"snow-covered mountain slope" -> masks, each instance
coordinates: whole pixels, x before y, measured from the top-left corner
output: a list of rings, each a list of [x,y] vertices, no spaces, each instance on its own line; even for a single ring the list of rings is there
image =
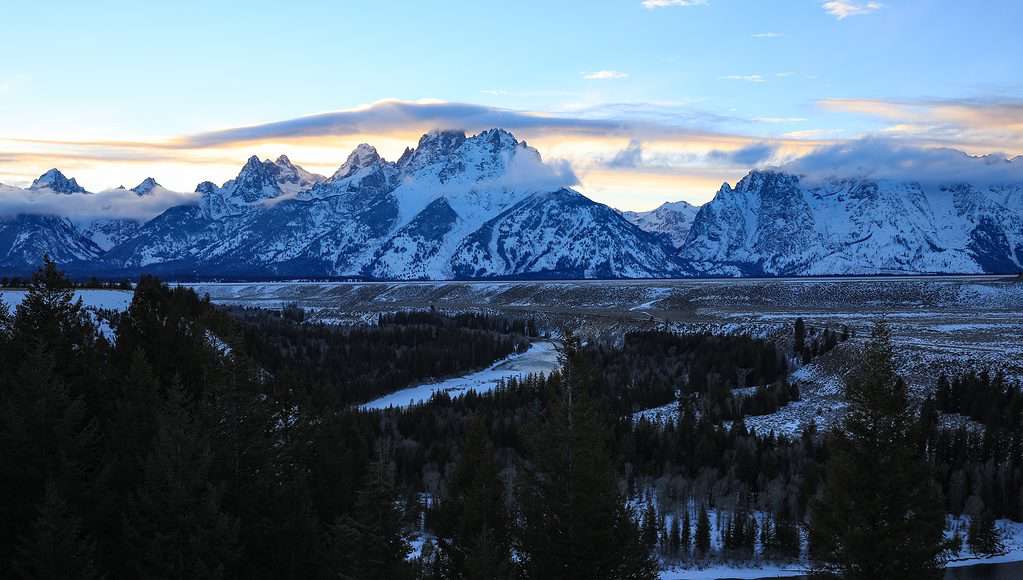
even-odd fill
[[[18,215],[9,217],[0,217],[0,271],[15,274],[26,273],[36,268],[44,255],[49,255],[55,262],[63,264],[79,260],[94,260],[101,255],[102,250],[80,232],[69,219],[56,216]]]
[[[643,231],[626,220],[615,210],[593,201],[570,189],[562,189],[554,192],[534,194],[486,223],[461,243],[453,258],[454,273],[459,277],[470,278],[501,276],[583,278],[641,278],[678,276],[687,272],[652,234]]]
[[[804,180],[793,174],[771,171],[753,171],[731,188],[725,183],[714,198],[699,210],[679,256],[698,265],[700,270],[710,274],[809,275],[832,274],[1013,272],[1023,268],[1023,212],[1019,212],[1023,186],[979,187],[966,184],[945,185],[865,179]]]
[[[696,215],[699,210],[699,206],[695,206],[684,201],[667,202],[653,210],[641,212],[629,211],[621,212],[624,217],[642,230],[661,236],[672,246],[676,248],[681,248],[687,237],[689,230]]]
[[[140,221],[131,219],[109,218],[99,218],[76,224],[83,236],[88,238],[104,252],[119,244],[128,240],[134,236],[142,225]]]
[[[57,169],[51,169],[33,181],[32,185],[26,189],[0,184],[0,207],[6,208],[8,201],[14,200],[14,206],[19,210],[5,214],[0,212],[0,271],[13,274],[25,274],[35,269],[41,263],[43,255],[49,255],[55,262],[63,264],[81,260],[94,260],[103,253],[103,248],[98,246],[69,219],[39,211],[26,201],[38,202],[40,211],[50,208],[55,204],[51,197],[58,196],[88,194],[73,178],[68,178]]]

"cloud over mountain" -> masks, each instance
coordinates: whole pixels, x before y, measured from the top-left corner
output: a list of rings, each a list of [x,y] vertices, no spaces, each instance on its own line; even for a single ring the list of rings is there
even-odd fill
[[[891,139],[875,138],[866,138],[822,147],[783,166],[784,170],[814,178],[855,177],[936,183],[955,183],[998,184],[1023,182],[1023,158],[1010,159],[1003,155],[994,154],[981,156],[971,156],[959,150],[948,148],[927,148],[907,145]]]
[[[193,193],[174,192],[158,186],[152,188],[143,196],[129,189],[114,189],[91,193],[60,194],[49,191],[36,191],[0,185],[0,216],[29,215],[56,215],[77,221],[101,218],[143,220],[149,219],[172,207],[197,203],[199,197]]]

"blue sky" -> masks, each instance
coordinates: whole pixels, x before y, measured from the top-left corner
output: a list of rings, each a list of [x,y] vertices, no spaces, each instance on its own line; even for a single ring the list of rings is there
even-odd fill
[[[22,184],[54,165],[96,190],[153,175],[167,186],[190,191],[199,179],[227,180],[250,153],[271,156],[283,153],[314,170],[330,172],[359,141],[368,141],[392,158],[432,124],[478,130],[472,123],[497,118],[519,123],[513,132],[538,147],[546,158],[566,159],[576,170],[582,192],[621,208],[644,209],[668,200],[706,201],[723,180],[734,181],[753,165],[783,163],[821,146],[874,135],[921,147],[950,146],[972,153],[1023,154],[1022,4],[1016,1],[892,0],[888,2],[792,0],[594,0],[583,2],[23,2],[6,4],[0,63],[0,182]],[[342,131],[335,123],[300,135],[277,131],[295,118],[338,111],[358,113]],[[258,138],[209,142],[196,136],[264,124]]]

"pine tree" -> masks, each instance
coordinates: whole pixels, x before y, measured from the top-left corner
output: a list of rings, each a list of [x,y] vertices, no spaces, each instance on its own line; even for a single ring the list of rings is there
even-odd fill
[[[682,550],[685,555],[688,555],[690,547],[692,543],[692,525],[688,505],[682,511],[682,521],[680,533],[680,545]]]
[[[2,295],[0,295],[0,347],[8,340],[13,329],[13,318],[9,308],[3,299]],[[0,350],[0,355],[2,355],[4,351]]]
[[[83,532],[81,519],[73,515],[55,487],[52,483],[46,485],[45,498],[39,509],[39,516],[32,525],[30,534],[22,539],[15,567],[19,575],[26,578],[63,578],[88,579],[97,577],[94,562],[95,543]]]
[[[461,459],[457,465],[449,486],[448,495],[441,503],[434,521],[440,550],[443,556],[443,567],[446,578],[508,578],[512,570],[509,515],[505,506],[504,487],[499,477],[494,455],[495,451],[487,433],[487,428],[482,418],[476,418],[470,422]]]
[[[549,394],[548,417],[533,431],[530,464],[523,465],[524,473],[518,491],[522,525],[518,530],[517,550],[520,555],[523,577],[535,579],[557,578],[567,580],[654,579],[657,574],[656,562],[642,540],[640,530],[617,487],[607,436],[611,429],[588,395],[592,378],[578,355],[578,340],[569,334],[565,340],[562,391]]]
[[[682,548],[682,534],[681,529],[680,516],[677,511],[672,518],[669,535],[668,548],[669,555],[673,557],[677,557],[680,555]]]
[[[1005,549],[1000,531],[997,527],[995,519],[986,509],[981,515],[972,517],[968,531],[968,541],[971,551],[976,555],[990,556],[1003,553]]]
[[[796,355],[802,357],[806,349],[805,339],[806,337],[806,328],[803,319],[800,317],[796,319],[794,326],[794,346],[793,350]]]
[[[794,560],[801,556],[801,544],[800,529],[797,523],[784,519],[775,521],[774,530],[778,552],[781,557]]]
[[[769,557],[776,557],[780,551],[778,548],[778,538],[775,527],[772,519],[769,515],[765,515],[762,520],[760,528],[760,542],[763,554]]]
[[[345,579],[360,580],[400,580],[410,578],[413,571],[411,566],[406,560],[410,547],[393,481],[393,475],[385,455],[381,450],[374,462],[370,464],[362,488],[359,492],[354,513],[340,517],[332,526],[327,549],[331,575]]]
[[[846,383],[846,395],[849,405],[842,432],[836,433],[823,493],[820,499],[814,502],[811,523],[812,557],[823,570],[839,574],[848,579],[899,578],[908,580],[940,577],[945,549],[943,538],[944,519],[942,498],[919,451],[915,417],[910,409],[906,386],[895,372],[890,332],[882,321],[875,326],[872,339],[866,347],[858,374]]]
[[[213,456],[202,423],[194,416],[191,403],[178,385],[171,385],[157,412],[155,420],[156,433],[144,466],[143,479],[127,509],[125,536],[135,545],[127,566],[139,577],[223,577],[238,556],[237,546],[238,522],[221,509],[222,488],[209,479]]]
[[[54,486],[62,501],[78,507],[85,503],[84,494],[95,470],[97,430],[96,421],[91,418],[82,396],[72,397],[60,376],[57,361],[43,342],[31,339],[31,345],[13,365],[17,370],[9,387],[0,393],[0,495],[4,500],[0,506],[0,576],[4,572],[18,537],[36,517],[47,485]]]
[[[708,513],[705,505],[701,505],[697,520],[694,541],[695,548],[698,556],[704,558],[709,555],[711,544],[711,534],[710,523]]]
[[[658,522],[656,510],[653,504],[653,498],[648,498],[644,512],[642,523],[642,538],[644,543],[650,551],[654,551],[657,546],[658,526]]]

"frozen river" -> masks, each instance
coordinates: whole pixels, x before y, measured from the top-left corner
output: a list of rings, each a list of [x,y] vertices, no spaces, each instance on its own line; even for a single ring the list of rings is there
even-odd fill
[[[486,369],[466,375],[437,382],[424,384],[394,392],[363,405],[363,409],[374,410],[392,407],[404,407],[427,402],[435,393],[446,392],[453,397],[460,396],[471,390],[481,393],[491,391],[502,382],[514,377],[523,377],[532,374],[547,374],[559,368],[558,353],[554,343],[549,341],[538,341],[533,343],[526,352],[512,355],[498,361]]]

